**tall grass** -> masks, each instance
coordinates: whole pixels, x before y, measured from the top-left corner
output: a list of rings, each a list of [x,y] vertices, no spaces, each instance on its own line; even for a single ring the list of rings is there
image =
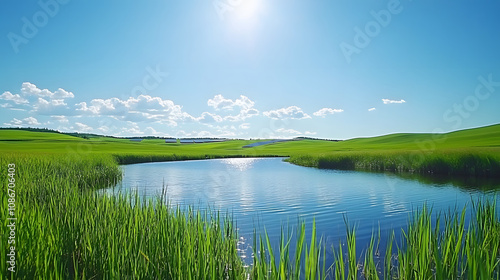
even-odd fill
[[[456,175],[482,177],[500,177],[500,157],[495,154],[489,154],[485,152],[481,152],[464,150],[441,150],[435,152],[411,151],[389,151],[355,152],[341,152],[317,155],[298,155],[292,156],[287,160],[291,163],[303,166],[314,167],[326,169],[349,170],[386,171],[397,172],[403,172],[427,174]]]
[[[268,236],[254,240],[255,255],[251,279],[401,279],[500,279],[500,223],[495,202],[485,201],[473,201],[470,223],[465,225],[466,207],[460,212],[451,210],[446,214],[435,216],[425,204],[422,209],[411,212],[407,228],[402,228],[402,238],[396,241],[393,232],[389,236],[383,259],[379,258],[380,233],[373,234],[363,257],[356,256],[356,229],[346,221],[347,238],[345,248],[340,241],[338,248],[331,247],[335,262],[326,269],[325,262],[325,243],[316,237],[315,226],[313,222],[310,245],[305,245],[305,253],[303,253],[305,234],[305,223],[299,224],[296,241],[297,250],[293,260],[289,254],[290,239],[281,237],[279,245],[279,259],[275,253]],[[440,225],[444,219],[444,226]]]
[[[237,236],[231,221],[217,214],[203,213],[199,211],[174,209],[161,201],[145,201],[131,194],[110,196],[97,193],[95,189],[116,181],[120,175],[120,169],[110,156],[52,157],[31,157],[19,155],[2,156],[0,163],[3,167],[12,162],[17,165],[16,204],[17,210],[16,237],[17,263],[16,273],[10,275],[6,269],[7,240],[6,213],[2,209],[0,216],[2,223],[0,254],[2,278],[29,279],[243,279],[245,271],[236,249]],[[7,196],[3,190],[1,194],[2,207],[7,207]],[[6,181],[6,173],[2,172],[0,180]]]
[[[6,271],[7,237],[6,211],[0,211],[1,226],[0,241],[0,267],[3,279],[13,278],[18,279],[334,279],[424,279],[500,279],[500,224],[495,202],[483,201],[473,202],[470,223],[465,222],[466,212],[449,211],[446,215],[433,215],[432,210],[425,207],[411,215],[407,228],[402,229],[402,239],[396,240],[390,235],[383,260],[378,257],[379,238],[374,233],[370,244],[360,244],[367,247],[362,256],[356,256],[356,228],[346,220],[347,241],[336,248],[327,248],[323,239],[317,235],[314,222],[311,231],[307,234],[305,223],[299,224],[294,237],[289,231],[283,230],[278,244],[273,244],[267,233],[258,237],[255,232],[253,265],[247,269],[239,256],[237,249],[238,236],[230,217],[209,212],[190,209],[185,210],[166,204],[162,195],[153,200],[140,199],[137,194],[123,194],[107,195],[94,190],[110,185],[119,180],[121,173],[114,159],[106,155],[64,156],[34,156],[12,154],[0,156],[2,171],[8,163],[16,163],[16,238],[17,264],[16,273],[12,274]],[[3,209],[8,205],[6,191],[0,191],[0,199]],[[332,264],[326,263],[327,250],[331,250],[336,261]],[[0,181],[7,182],[6,172],[0,172]]]

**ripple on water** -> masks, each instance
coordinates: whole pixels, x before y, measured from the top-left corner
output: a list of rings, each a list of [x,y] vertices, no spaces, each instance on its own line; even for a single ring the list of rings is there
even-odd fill
[[[392,229],[399,235],[401,227],[406,227],[409,212],[426,202],[434,207],[435,212],[457,206],[459,210],[473,197],[485,196],[492,199],[497,191],[484,192],[455,187],[450,184],[434,184],[392,175],[345,171],[322,170],[297,166],[282,162],[281,158],[259,159],[240,158],[215,160],[137,164],[124,166],[124,179],[117,187],[123,191],[137,190],[141,196],[152,197],[160,193],[163,187],[167,185],[167,195],[172,204],[180,204],[201,209],[208,208],[230,213],[234,216],[242,239],[238,241],[240,254],[248,259],[252,256],[248,248],[252,241],[254,228],[262,232],[264,227],[274,243],[278,242],[281,229],[286,226],[296,230],[298,220],[306,221],[308,227],[306,231],[310,233],[311,223],[315,218],[318,236],[324,236],[328,246],[335,245],[345,236],[344,218],[357,227],[357,243],[362,244],[368,242],[374,229],[378,231],[379,226],[382,235],[387,236]]]

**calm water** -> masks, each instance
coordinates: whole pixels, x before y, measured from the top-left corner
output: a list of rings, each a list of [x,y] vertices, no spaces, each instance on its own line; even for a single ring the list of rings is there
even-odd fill
[[[466,203],[470,204],[471,198],[486,197],[499,200],[495,195],[500,184],[488,182],[489,191],[481,191],[476,182],[468,183],[476,188],[458,187],[441,179],[438,184],[428,180],[419,180],[387,174],[345,171],[322,170],[297,166],[284,162],[279,158],[249,158],[136,164],[123,166],[124,178],[114,191],[119,189],[123,191],[136,190],[142,195],[150,197],[160,194],[163,186],[167,186],[167,196],[172,205],[192,206],[203,209],[208,208],[231,213],[236,220],[241,240],[242,255],[249,261],[252,250],[248,246],[252,244],[253,230],[256,228],[262,232],[265,227],[273,242],[278,242],[282,225],[294,231],[298,220],[305,220],[307,224],[306,232],[311,230],[311,222],[315,217],[317,228],[317,233],[326,240],[327,248],[338,245],[340,240],[345,238],[344,216],[348,217],[350,224],[357,224],[358,255],[367,246],[373,230],[378,231],[379,225],[382,237],[381,248],[385,247],[383,241],[391,229],[396,229],[396,236],[407,223],[408,213],[426,203],[434,208],[434,212],[455,207],[461,209]],[[334,261],[330,254],[328,261]]]

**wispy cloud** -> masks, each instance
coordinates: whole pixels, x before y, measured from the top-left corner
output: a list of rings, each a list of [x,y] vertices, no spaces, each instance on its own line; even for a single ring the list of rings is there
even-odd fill
[[[250,123],[242,123],[244,124],[240,124],[239,127],[240,129],[244,129],[245,130],[250,128]]]
[[[223,118],[221,116],[207,112],[205,112],[198,118],[196,118],[196,120],[202,123],[210,123],[219,122],[223,121]]]
[[[37,126],[42,124],[35,118],[33,117],[28,117],[21,120],[15,118],[14,117],[12,121],[8,123],[4,123],[4,125],[11,126]]]
[[[255,103],[246,96],[242,95],[238,98],[236,100],[226,99],[223,95],[219,94],[219,95],[214,96],[214,98],[207,101],[208,106],[212,107],[217,110],[233,110],[235,106],[236,107],[240,107],[242,109],[248,109],[253,107]]]
[[[376,109],[374,106],[373,108],[369,108],[368,111],[369,111],[372,112],[370,111],[375,111]]]
[[[266,116],[273,119],[304,119],[311,118],[309,115],[302,111],[302,109],[296,106],[291,106],[287,108],[276,109],[278,110],[272,110],[264,112],[262,113]]]
[[[343,109],[337,109],[327,108],[323,108],[313,113],[314,116],[321,117],[325,117],[327,115],[338,113],[340,113],[344,111]]]
[[[51,118],[59,122],[60,123],[68,123],[69,121],[67,117],[63,115],[57,115],[55,116],[51,116]]]
[[[76,129],[81,132],[90,132],[94,129],[93,128],[86,124],[80,122],[76,122],[75,125]]]
[[[394,100],[386,99],[382,99],[383,103],[386,104],[401,104],[406,102],[406,101],[402,99],[400,100]]]
[[[281,129],[277,129],[276,132],[284,134],[286,134],[291,135],[289,134],[296,135],[301,135],[302,133],[296,130],[292,129],[279,128]]]

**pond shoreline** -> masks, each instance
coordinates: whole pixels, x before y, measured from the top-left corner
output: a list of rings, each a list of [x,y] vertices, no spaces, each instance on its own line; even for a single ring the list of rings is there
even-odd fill
[[[247,155],[243,154],[231,155],[219,155],[215,154],[193,155],[174,154],[166,155],[128,155],[118,154],[113,156],[119,165],[123,165],[152,162],[161,162],[217,159],[238,158],[273,158],[280,157],[285,158],[287,162],[300,166],[322,169],[378,172],[376,173],[410,174],[419,174],[427,177],[440,176],[459,176],[465,178],[487,179],[494,178],[500,179],[500,161],[495,157],[481,153],[467,153],[460,151],[425,154],[410,151],[406,152],[372,153],[348,152],[340,152],[327,155],[278,155],[274,154],[264,155]]]

